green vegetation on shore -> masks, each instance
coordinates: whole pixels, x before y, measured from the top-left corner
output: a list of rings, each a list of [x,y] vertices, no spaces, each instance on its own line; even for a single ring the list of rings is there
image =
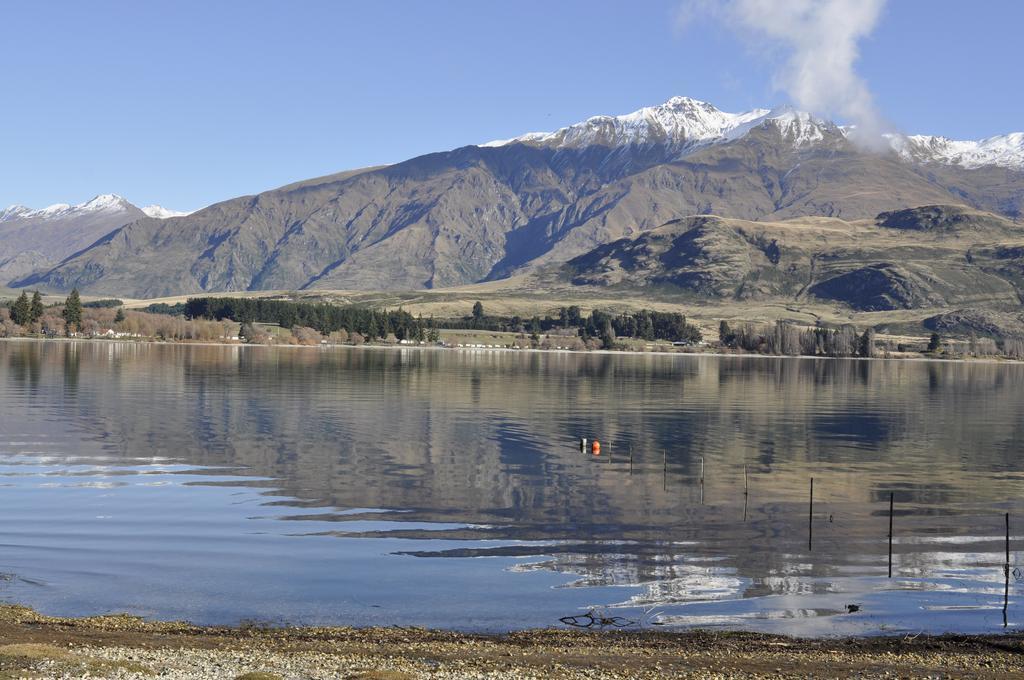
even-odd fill
[[[557,318],[549,316],[524,319],[518,316],[487,316],[481,302],[475,302],[471,316],[442,319],[416,317],[403,310],[385,310],[353,305],[346,306],[256,298],[202,297],[188,299],[184,309],[185,317],[215,320],[232,319],[243,324],[243,336],[252,341],[256,322],[276,324],[284,328],[300,329],[308,336],[307,328],[322,335],[343,332],[350,338],[355,333],[367,340],[394,337],[398,341],[437,342],[439,329],[481,330],[529,334],[534,345],[540,344],[540,333],[554,333],[571,338],[578,338],[589,347],[591,339],[598,339],[600,348],[613,349],[619,337],[694,343],[701,341],[700,329],[688,323],[682,314],[647,310],[614,315],[597,309],[584,318],[578,306],[562,307]]]
[[[37,291],[30,299],[27,293],[0,303],[0,337],[68,337],[198,342],[308,345],[382,343],[532,349],[651,351],[699,351],[696,346],[721,352],[752,353],[777,356],[983,358],[1024,359],[1024,336],[992,337],[971,332],[967,338],[933,332],[930,338],[888,334],[869,325],[860,329],[850,323],[776,321],[772,324],[720,320],[714,336],[706,319],[702,327],[692,323],[680,312],[635,307],[615,312],[592,308],[588,314],[577,304],[558,306],[541,315],[491,314],[480,299],[474,302],[469,315],[417,316],[401,307],[389,309],[369,301],[346,305],[322,300],[297,300],[278,297],[204,296],[173,303],[157,302],[129,308],[113,297],[82,302],[75,291],[62,303],[52,300],[46,305]]]

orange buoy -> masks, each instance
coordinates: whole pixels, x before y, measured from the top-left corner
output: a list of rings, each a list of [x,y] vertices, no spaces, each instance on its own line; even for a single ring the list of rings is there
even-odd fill
[[[600,455],[600,443],[599,441],[595,439],[592,444],[592,451],[593,455]]]

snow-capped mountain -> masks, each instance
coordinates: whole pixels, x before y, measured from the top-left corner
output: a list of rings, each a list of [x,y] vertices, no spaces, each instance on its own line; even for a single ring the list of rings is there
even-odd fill
[[[692,148],[714,141],[727,139],[730,133],[748,126],[770,114],[768,110],[760,109],[738,114],[722,112],[710,104],[686,97],[674,97],[662,105],[643,108],[628,114],[617,116],[600,115],[552,132],[535,132],[505,140],[497,140],[481,145],[492,147],[516,143],[559,148],[576,148],[593,145],[609,146],[613,147],[634,144],[671,143],[683,144]]]
[[[790,107],[771,110],[759,108],[740,113],[723,112],[711,104],[686,97],[675,97],[660,105],[643,108],[628,114],[616,116],[597,116],[552,132],[535,132],[504,140],[496,140],[480,146],[495,147],[518,144],[560,149],[594,146],[616,147],[633,145],[668,144],[677,146],[680,157],[712,145],[741,139],[755,129],[773,127],[797,149],[810,146],[834,135],[847,137],[854,128],[844,127]],[[891,134],[884,135],[890,147],[903,160],[920,163],[938,163],[973,168],[989,165],[1024,170],[1024,133],[1013,133],[976,141],[958,141],[939,136]]]
[[[915,135],[909,136],[892,134],[887,136],[891,146],[902,159],[917,162],[935,162],[957,165],[966,168],[976,168],[989,165],[1017,169],[1024,169],[1024,133],[1019,132],[996,136],[977,141],[959,141],[940,136]]]
[[[622,116],[596,116],[550,133],[536,132],[505,140],[497,140],[481,145],[488,148],[518,143],[553,148],[577,148],[594,145],[612,147],[633,145],[662,144],[676,145],[686,154],[713,144],[739,139],[757,127],[773,127],[798,148],[821,141],[829,134],[846,135],[844,128],[788,106],[772,110],[760,108],[741,113],[726,113],[708,103],[685,97],[674,97],[662,105],[643,108]]]
[[[133,206],[125,199],[114,194],[101,194],[86,202],[76,205],[72,205],[64,203],[55,204],[41,209],[31,209],[22,205],[13,205],[0,211],[0,221],[36,219],[63,219],[79,215],[94,213],[112,213],[129,211]]]
[[[52,266],[71,254],[89,246],[119,227],[147,216],[165,218],[182,214],[156,206],[140,209],[122,197],[114,194],[102,194],[77,205],[61,203],[38,209],[32,209],[22,205],[13,205],[0,211],[0,283],[33,270]]]
[[[72,218],[103,213],[112,214],[123,212],[135,212],[139,209],[124,198],[115,194],[101,194],[83,203],[75,205],[60,203],[39,209],[32,209],[22,205],[12,205],[4,209],[0,209],[0,222],[16,220],[47,219],[51,220]],[[141,209],[145,215],[161,219],[186,215],[190,213],[170,210],[158,205],[152,205]]]
[[[118,203],[109,197],[80,206],[55,206],[41,212],[102,217],[69,230],[67,220],[23,219],[27,209],[15,206],[0,224],[0,276],[5,248],[22,257],[13,266],[25,275],[8,277],[9,285],[141,297],[157,297],[204,291],[329,289],[406,290],[464,285],[542,269],[688,216],[703,215],[767,222],[807,216],[824,216],[846,220],[875,219],[880,213],[922,206],[965,206],[1018,220],[1024,217],[1024,159],[1018,134],[979,142],[957,142],[924,137],[888,136],[889,152],[864,142],[863,133],[789,107],[729,114],[705,102],[680,97],[622,116],[600,116],[551,132],[433,153],[391,165],[344,172],[218,203],[182,219],[140,219],[147,214],[132,205],[133,215],[95,208]],[[769,283],[751,281],[741,294],[759,296]],[[30,251],[45,248],[45,266]],[[58,246],[57,239],[74,233],[76,240]],[[21,249],[10,231],[20,224]],[[148,207],[148,214],[162,217],[171,213]],[[761,244],[769,262],[774,256],[772,246]]]

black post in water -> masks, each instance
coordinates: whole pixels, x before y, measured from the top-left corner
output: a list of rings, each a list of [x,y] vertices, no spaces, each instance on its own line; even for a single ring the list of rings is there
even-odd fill
[[[1005,515],[1006,536],[1005,543],[1004,583],[1004,600],[1003,615],[1004,627],[1008,627],[1008,598],[1009,586],[1010,564],[1010,538],[1009,515],[1008,511]]]
[[[749,491],[747,468],[746,463],[744,466],[744,502],[743,521],[746,522],[747,520],[748,509]]]
[[[894,492],[890,492],[889,524],[888,545],[888,577],[892,578],[892,557],[893,525]]]
[[[809,510],[808,527],[808,550],[812,551],[812,538],[813,516],[813,502],[814,478],[811,476],[810,481]]]
[[[700,504],[703,505],[704,501],[704,488],[705,484],[704,463],[704,457],[701,457],[700,461],[701,465],[700,472]]]

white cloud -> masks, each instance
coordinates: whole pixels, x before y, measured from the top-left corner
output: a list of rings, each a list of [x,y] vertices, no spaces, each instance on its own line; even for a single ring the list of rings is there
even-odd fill
[[[820,115],[845,119],[856,124],[859,138],[869,144],[880,141],[885,127],[866,82],[856,73],[855,65],[859,55],[859,43],[875,29],[885,4],[885,0],[691,0],[681,5],[676,17],[677,28],[684,30],[703,17],[710,17],[757,40],[767,41],[772,46],[781,48],[783,55],[775,74],[775,87],[788,93],[797,107]]]

